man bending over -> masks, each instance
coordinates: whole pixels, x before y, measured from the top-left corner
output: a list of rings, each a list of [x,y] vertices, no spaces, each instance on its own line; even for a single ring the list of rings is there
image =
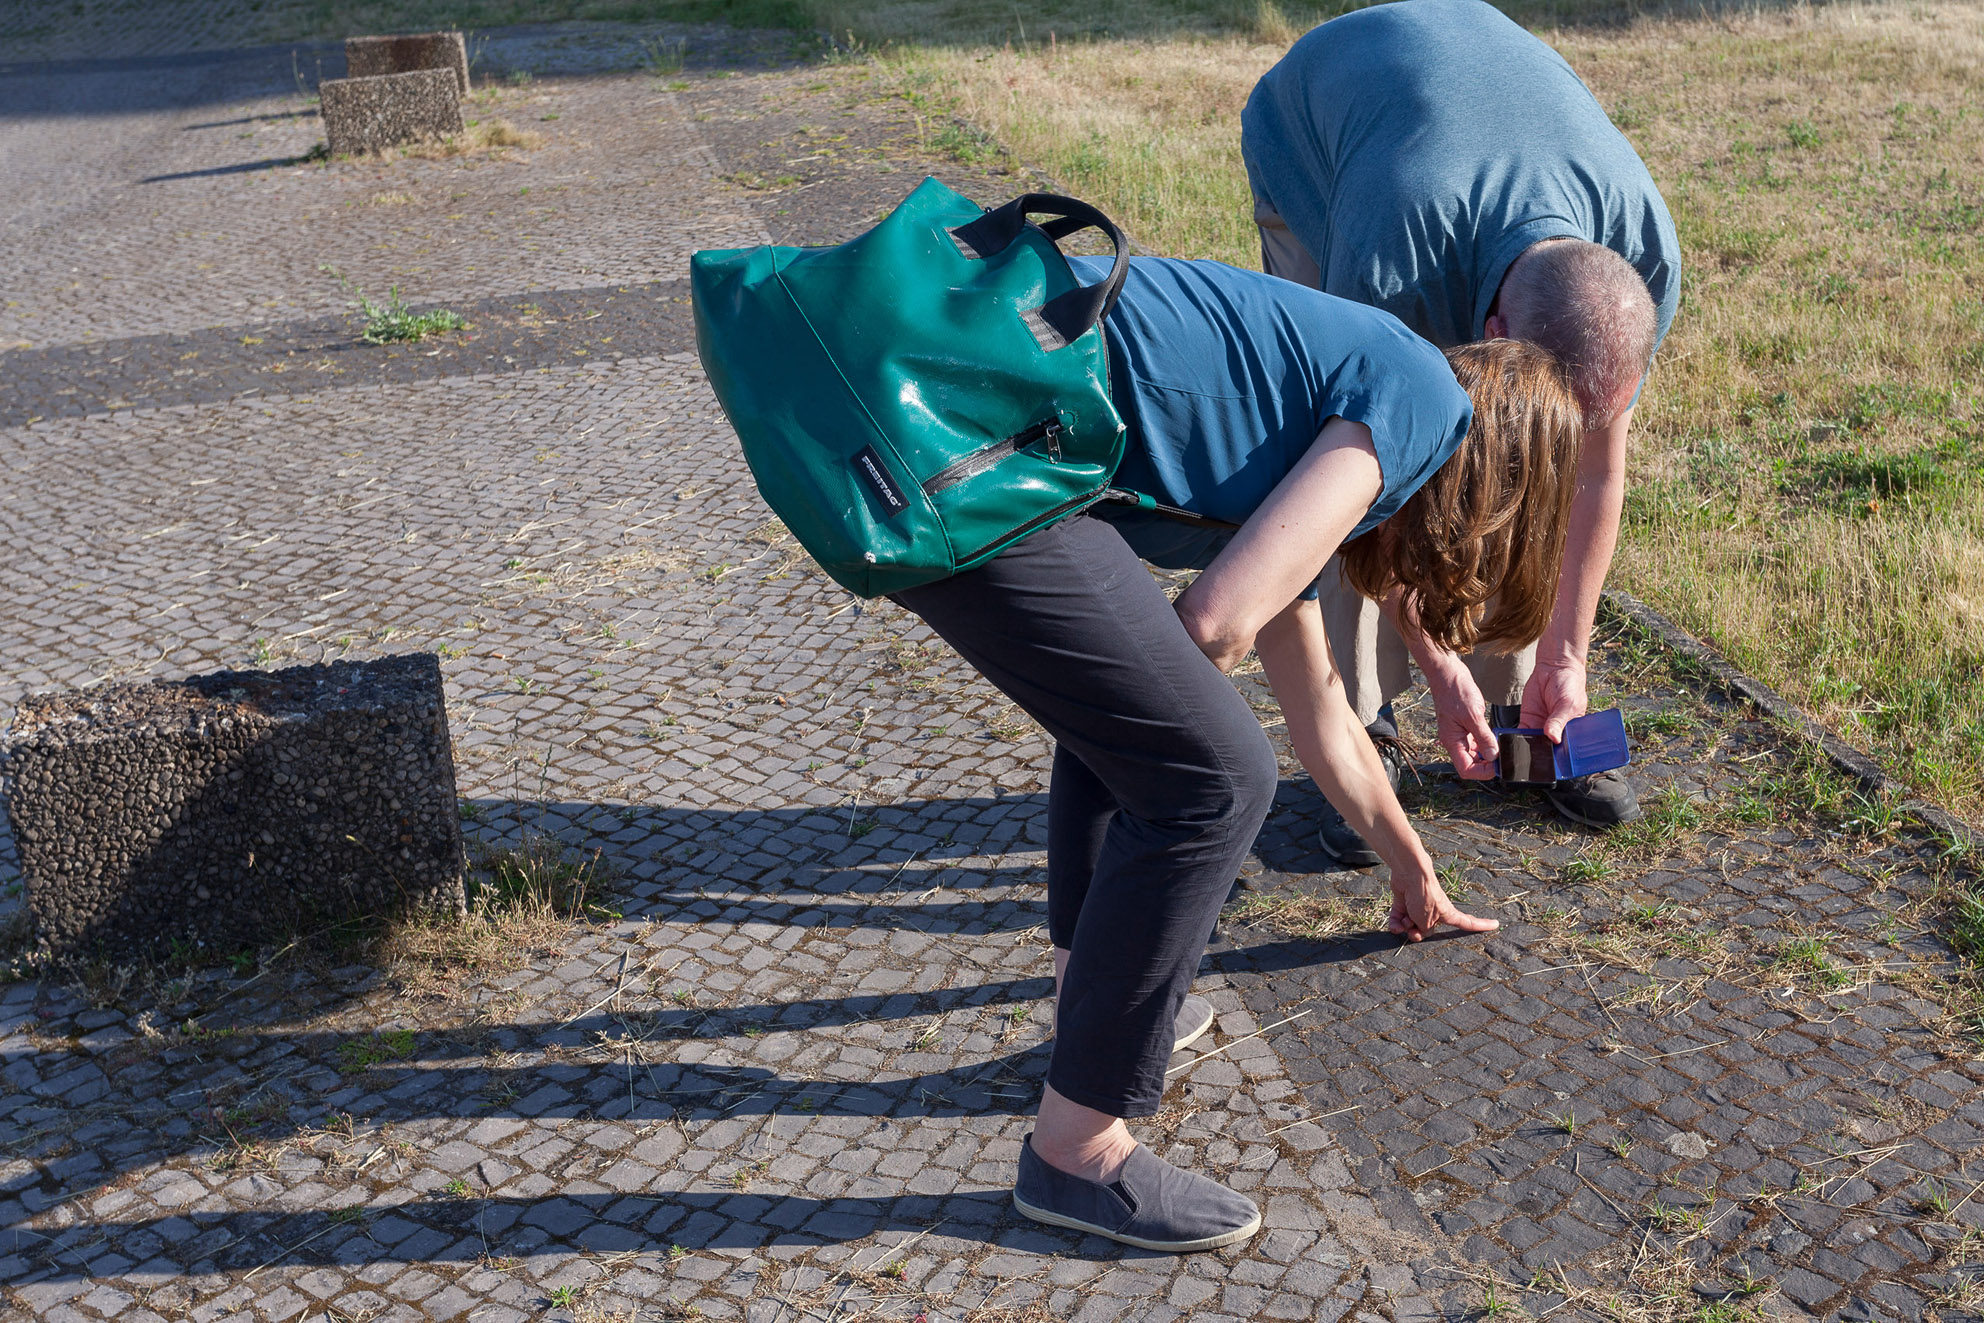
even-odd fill
[[[1541,728],[1556,741],[1566,721],[1586,711],[1586,660],[1595,611],[1617,540],[1631,418],[1643,376],[1679,302],[1679,255],[1672,220],[1644,165],[1565,60],[1483,0],[1403,0],[1350,13],[1311,30],[1259,81],[1242,116],[1243,144],[1266,271],[1387,310],[1442,348],[1482,338],[1510,337],[1542,344],[1568,366],[1586,423],[1561,582],[1548,631],[1520,653],[1454,655],[1427,641],[1393,601],[1372,604],[1329,573],[1322,578],[1324,616],[1352,707],[1376,743],[1395,785],[1404,762],[1391,705],[1410,685],[1409,659],[1418,661],[1434,702],[1440,740],[1464,779],[1494,775],[1495,725]],[[1607,773],[1547,787],[1554,808],[1575,821],[1603,828],[1634,820],[1641,810],[1622,775]],[[1378,858],[1331,806],[1321,820],[1324,849],[1343,864],[1368,865]]]

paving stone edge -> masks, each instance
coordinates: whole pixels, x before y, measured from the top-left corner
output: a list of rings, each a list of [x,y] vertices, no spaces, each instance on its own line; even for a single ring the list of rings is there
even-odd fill
[[[1774,689],[1739,669],[1716,649],[1686,631],[1651,606],[1622,589],[1606,588],[1603,602],[1614,614],[1653,635],[1662,645],[1692,662],[1719,689],[1745,700],[1782,725],[1791,735],[1821,750],[1836,769],[1855,782],[1861,794],[1894,798],[1901,810],[1931,830],[1946,835],[1972,849],[1984,848],[1984,832],[1938,807],[1910,794],[1907,786],[1887,773],[1871,756],[1843,740]]]

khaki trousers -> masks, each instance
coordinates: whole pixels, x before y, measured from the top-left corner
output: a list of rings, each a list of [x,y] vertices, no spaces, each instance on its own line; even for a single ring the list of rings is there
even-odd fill
[[[1364,726],[1389,725],[1380,712],[1413,686],[1411,660],[1402,638],[1385,618],[1377,603],[1361,596],[1342,581],[1338,559],[1332,558],[1318,585],[1321,607],[1333,657],[1342,676],[1350,705]],[[1261,235],[1264,271],[1320,290],[1322,274],[1314,257],[1304,248],[1273,209],[1256,198],[1255,219]],[[1463,657],[1487,705],[1518,705],[1535,662],[1535,643],[1515,653],[1476,651]]]

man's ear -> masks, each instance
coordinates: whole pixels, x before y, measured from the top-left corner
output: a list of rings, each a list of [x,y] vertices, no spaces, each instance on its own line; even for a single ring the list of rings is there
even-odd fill
[[[1485,321],[1484,328],[1486,337],[1492,339],[1509,338],[1509,333],[1506,321],[1499,313],[1490,313]]]

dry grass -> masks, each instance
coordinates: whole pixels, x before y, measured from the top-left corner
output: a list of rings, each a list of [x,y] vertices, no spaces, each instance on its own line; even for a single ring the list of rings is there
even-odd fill
[[[1316,941],[1356,932],[1382,932],[1389,917],[1388,899],[1373,899],[1353,902],[1334,896],[1277,892],[1249,892],[1228,910],[1230,918],[1287,936]]]
[[[494,974],[525,967],[534,957],[558,948],[578,924],[618,917],[606,906],[606,877],[598,854],[580,855],[548,837],[528,834],[519,845],[483,848],[470,879],[467,912],[460,918],[413,917],[389,927],[378,940],[376,959],[392,968],[407,992],[449,993],[464,973]]]
[[[529,150],[542,146],[544,139],[541,133],[519,129],[500,116],[468,120],[464,133],[423,140],[393,149],[382,155],[433,160],[494,153],[513,148]]]

